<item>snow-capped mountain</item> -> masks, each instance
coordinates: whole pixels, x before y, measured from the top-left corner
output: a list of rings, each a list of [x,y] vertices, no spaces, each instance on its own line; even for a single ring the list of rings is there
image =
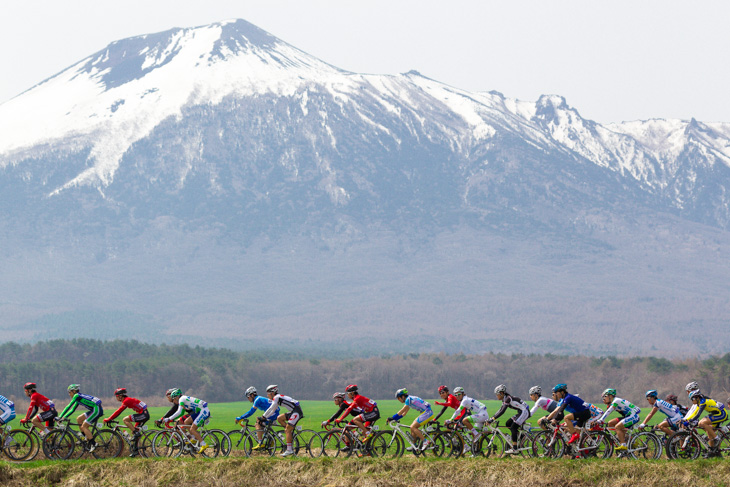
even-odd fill
[[[110,296],[131,292],[129,282],[151,279],[150,287],[172,285],[164,276],[189,264],[214,274],[207,289],[218,289],[220,276],[251,263],[252,246],[261,245],[274,259],[262,273],[281,277],[248,290],[255,294],[268,286],[289,289],[296,300],[301,289],[289,280],[291,270],[306,264],[289,261],[293,249],[314,245],[306,269],[333,266],[331,257],[311,257],[319,252],[356,252],[364,261],[361,284],[379,268],[386,275],[393,270],[383,259],[423,253],[418,270],[431,269],[421,282],[470,282],[453,273],[471,259],[501,260],[519,266],[532,261],[529,274],[546,280],[546,264],[604,251],[622,254],[613,264],[618,282],[642,260],[635,249],[658,237],[664,246],[694,248],[680,260],[689,262],[699,250],[681,239],[700,232],[721,250],[730,221],[730,123],[660,120],[604,125],[585,119],[560,96],[546,95],[534,102],[509,99],[496,92],[470,92],[435,81],[413,71],[396,76],[358,74],[338,69],[241,20],[121,39],[0,106],[0,206],[8,256],[53,262],[61,284],[68,280],[57,261],[60,254],[73,270],[121,266],[129,279],[120,285],[104,284],[104,298],[98,297],[99,281],[76,290],[90,295],[88,306],[115,301]],[[333,325],[342,310],[308,296],[292,316],[276,314],[291,302],[274,304],[258,318],[280,324],[297,316]],[[230,313],[228,325],[256,312],[238,309],[241,283],[215,293],[216,315]],[[390,286],[410,286],[406,275],[418,275],[404,257],[401,277],[383,278],[380,290],[391,299]],[[305,283],[320,282],[322,292],[338,289],[346,296],[360,295],[352,283],[321,281],[311,276]],[[453,285],[460,290],[453,302],[470,302],[480,286]],[[145,297],[127,296],[137,309],[160,310]],[[403,304],[403,314],[429,309],[421,298]],[[431,268],[438,259],[453,259],[462,254],[465,260],[442,269]],[[485,338],[512,335],[507,324],[501,332],[485,330]],[[424,323],[436,319],[437,313],[418,313]],[[180,309],[182,304],[167,296],[165,306]],[[719,274],[724,268],[709,260],[706,267]],[[477,306],[465,321],[474,320],[484,309]],[[53,309],[64,308],[49,289]],[[509,265],[497,277],[513,274],[515,266]],[[363,304],[340,297],[351,309]],[[489,309],[513,309],[503,301]],[[220,262],[213,255],[226,254],[232,261]],[[181,295],[203,296],[187,287]],[[355,265],[345,258],[338,270]],[[210,247],[223,249],[201,258]],[[508,258],[506,248],[522,250]],[[647,221],[656,233],[646,236]],[[468,275],[480,266],[461,268]],[[556,300],[538,293],[550,305]],[[580,286],[579,295],[592,287]]]

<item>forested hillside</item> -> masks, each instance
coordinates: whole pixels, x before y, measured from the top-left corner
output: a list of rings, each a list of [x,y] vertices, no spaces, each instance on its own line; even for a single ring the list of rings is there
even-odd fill
[[[703,390],[721,400],[727,399],[730,389],[730,354],[701,361],[695,359],[674,362],[654,357],[631,358],[504,354],[465,355],[461,354],[403,354],[345,360],[332,360],[323,356],[283,354],[269,351],[239,353],[223,349],[143,344],[135,341],[104,341],[78,339],[51,341],[21,345],[12,342],[0,345],[0,393],[15,400],[21,410],[28,404],[21,388],[28,380],[38,383],[39,391],[65,403],[67,384],[80,383],[83,391],[104,398],[110,398],[115,387],[125,386],[133,396],[161,400],[165,390],[171,387],[179,387],[188,393],[216,402],[241,400],[246,387],[252,384],[261,390],[271,383],[279,384],[284,393],[303,399],[329,399],[334,391],[342,390],[347,383],[357,383],[366,394],[375,398],[390,398],[397,388],[406,387],[413,393],[428,398],[435,397],[437,385],[464,386],[470,395],[492,399],[494,386],[504,382],[514,394],[525,397],[530,386],[541,385],[546,390],[557,382],[567,382],[573,391],[590,400],[599,401],[601,391],[607,387],[617,387],[620,395],[642,404],[645,390],[655,388],[662,394],[681,393],[685,384],[691,380],[698,380]]]

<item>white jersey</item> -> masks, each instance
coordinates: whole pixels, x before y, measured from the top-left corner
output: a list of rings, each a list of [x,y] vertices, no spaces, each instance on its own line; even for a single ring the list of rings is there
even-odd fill
[[[280,406],[286,408],[290,413],[296,409],[300,409],[300,405],[298,401],[290,397],[285,395],[278,394],[274,396],[271,404],[264,414],[264,416],[268,419],[273,415]]]
[[[453,420],[461,415],[464,410],[469,411],[472,415],[476,415],[489,417],[486,405],[478,401],[467,396],[464,396],[459,406],[456,410],[452,416],[451,420]]]
[[[539,407],[546,411],[551,412],[557,407],[557,402],[549,398],[543,396],[536,400],[534,406],[530,410],[530,414],[533,415]]]
[[[603,422],[614,410],[620,414],[624,417],[634,416],[640,414],[640,408],[636,406],[630,402],[620,398],[614,396],[614,399],[606,411],[599,420]]]
[[[208,408],[208,402],[190,396],[182,395],[178,403],[178,410],[173,415],[168,418],[171,421],[182,415],[184,412],[191,415],[195,415]]]
[[[661,399],[657,399],[652,407],[656,408],[668,417],[673,418],[677,416],[681,416],[678,406],[673,405],[670,403]]]

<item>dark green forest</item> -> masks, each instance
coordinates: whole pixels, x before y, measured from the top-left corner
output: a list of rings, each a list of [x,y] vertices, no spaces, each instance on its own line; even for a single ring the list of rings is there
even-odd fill
[[[479,355],[449,354],[387,354],[376,357],[335,360],[313,354],[301,355],[271,351],[237,352],[226,349],[184,345],[151,345],[134,341],[74,339],[70,340],[53,340],[31,344],[7,343],[0,345],[0,394],[13,398],[20,404],[26,403],[22,388],[25,382],[36,381],[40,392],[53,398],[66,399],[66,386],[71,383],[81,383],[82,391],[104,398],[110,398],[115,387],[127,387],[131,395],[147,399],[153,405],[156,397],[161,401],[166,390],[173,386],[213,402],[241,401],[246,387],[253,385],[261,389],[272,383],[278,384],[292,396],[302,399],[329,399],[334,391],[343,389],[346,384],[355,382],[373,398],[389,398],[397,388],[406,387],[415,394],[434,398],[439,384],[460,385],[477,397],[493,399],[492,389],[499,383],[506,383],[512,393],[525,397],[530,386],[540,385],[546,390],[557,382],[565,382],[583,397],[598,399],[603,388],[616,387],[621,395],[643,404],[643,394],[648,389],[658,389],[662,395],[671,392],[681,395],[685,384],[691,380],[699,381],[703,391],[725,401],[730,393],[730,354],[703,360],[670,361],[664,358],[648,357],[624,358],[492,353]]]

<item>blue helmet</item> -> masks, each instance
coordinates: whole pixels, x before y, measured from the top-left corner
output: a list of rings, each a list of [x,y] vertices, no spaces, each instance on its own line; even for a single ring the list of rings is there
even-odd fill
[[[658,393],[657,390],[650,390],[648,391],[647,391],[645,396],[648,398],[649,397],[657,398],[658,397]]]
[[[567,393],[567,384],[563,383],[561,383],[554,386],[554,388],[552,390],[553,393],[557,393],[558,392],[563,391]]]
[[[703,396],[700,390],[698,389],[694,389],[696,390],[692,390],[689,394],[689,399],[691,400],[697,398],[697,399],[701,399]]]

